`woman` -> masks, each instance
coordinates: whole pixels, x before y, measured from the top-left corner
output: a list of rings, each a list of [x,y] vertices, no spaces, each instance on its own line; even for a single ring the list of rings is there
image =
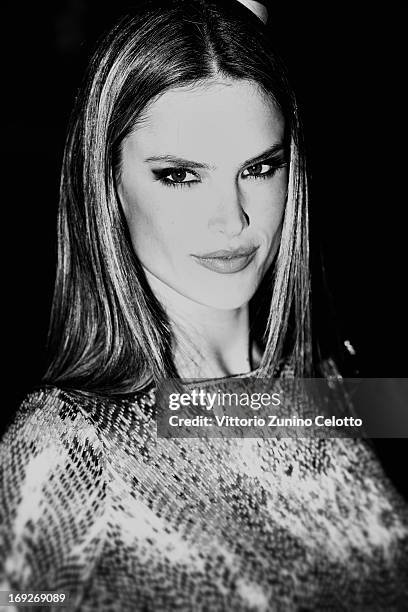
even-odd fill
[[[157,388],[167,379],[198,379],[205,390],[217,389],[220,382],[255,389],[260,377],[308,376],[313,373],[310,330],[306,175],[296,103],[283,69],[271,50],[257,3],[151,0],[123,19],[103,41],[93,59],[73,117],[66,148],[61,187],[58,270],[50,332],[50,364],[41,389],[27,397],[2,443],[2,589],[64,594],[70,610],[251,610],[401,609],[407,604],[408,516],[404,503],[389,483],[368,446],[359,439],[158,439],[154,420]]]

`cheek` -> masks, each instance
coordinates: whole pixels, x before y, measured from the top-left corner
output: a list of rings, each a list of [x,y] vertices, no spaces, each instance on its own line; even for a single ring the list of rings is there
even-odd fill
[[[172,194],[161,193],[152,195],[151,190],[145,190],[139,185],[137,191],[130,189],[122,191],[126,204],[124,208],[130,234],[135,251],[142,261],[152,257],[156,259],[162,255],[171,260],[177,252],[183,253],[194,240],[194,235],[197,235],[197,219],[192,208],[182,210],[175,202],[170,201]]]
[[[254,198],[251,208],[252,216],[250,213],[250,219],[252,223],[253,229],[257,229],[264,237],[267,241],[271,241],[278,232],[282,224],[285,209],[287,194],[287,187],[286,172],[282,172],[282,175],[273,180],[271,187],[267,184],[258,197]]]

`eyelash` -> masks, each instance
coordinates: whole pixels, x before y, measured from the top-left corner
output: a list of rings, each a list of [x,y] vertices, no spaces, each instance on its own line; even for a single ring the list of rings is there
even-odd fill
[[[155,174],[160,182],[167,187],[183,188],[187,187],[189,188],[202,181],[192,181],[178,182],[167,179],[168,176],[176,172],[185,172],[199,178],[199,175],[193,171],[186,168],[178,167],[168,168],[154,171]],[[255,175],[249,175],[242,177],[245,180],[256,180],[269,178],[275,175],[278,170],[286,166],[286,163],[282,160],[265,160],[251,165],[244,169],[244,171],[259,165],[267,165],[271,166],[270,170],[261,174]]]

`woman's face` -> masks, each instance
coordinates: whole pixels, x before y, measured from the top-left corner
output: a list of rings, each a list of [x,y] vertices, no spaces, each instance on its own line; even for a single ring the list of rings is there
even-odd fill
[[[251,81],[225,80],[191,88],[174,89],[165,93],[149,107],[145,118],[124,141],[122,152],[122,171],[118,188],[136,254],[147,272],[173,290],[195,302],[220,309],[234,309],[245,305],[254,294],[278,249],[287,188],[287,174],[284,144],[284,121],[281,113]]]

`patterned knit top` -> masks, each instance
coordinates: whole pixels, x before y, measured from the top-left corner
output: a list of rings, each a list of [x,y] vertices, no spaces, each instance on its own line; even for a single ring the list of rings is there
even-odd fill
[[[20,407],[0,446],[0,496],[1,530],[0,590],[64,592],[68,599],[67,610],[88,612],[249,611],[408,610],[408,508],[383,472],[367,441],[347,438],[292,438],[164,439],[157,436],[155,421],[155,388],[119,399],[90,397],[47,386],[29,395]],[[251,384],[251,375],[242,384]]]

